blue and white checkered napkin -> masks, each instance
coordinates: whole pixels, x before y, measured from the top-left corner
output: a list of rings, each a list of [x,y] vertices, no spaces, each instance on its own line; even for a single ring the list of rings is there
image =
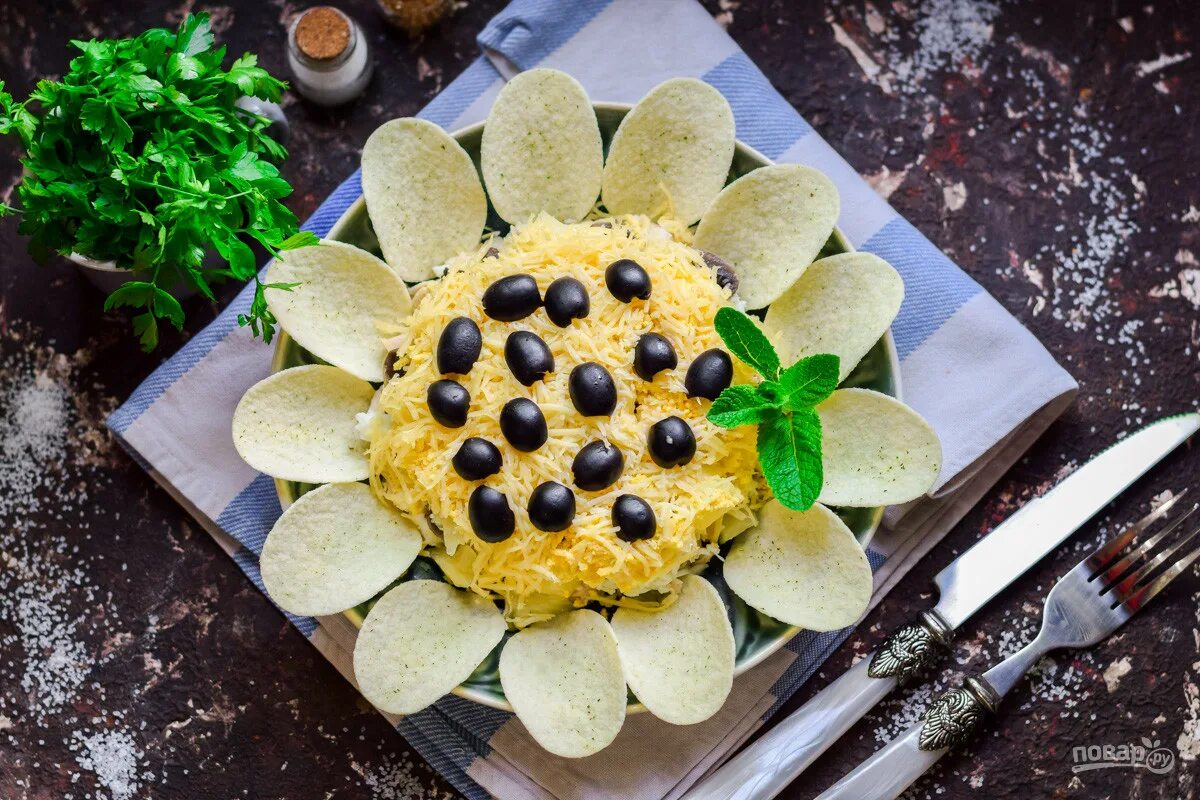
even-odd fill
[[[945,447],[944,470],[933,496],[890,512],[869,553],[877,575],[876,600],[965,513],[1073,398],[1077,385],[1030,333],[922,235],[888,206],[772,88],[760,71],[694,0],[516,0],[478,36],[485,52],[419,115],[451,130],[484,118],[505,78],[535,65],[554,66],[577,77],[595,100],[634,102],[656,84],[675,75],[699,76],[721,90],[735,111],[738,137],[775,161],[808,163],[830,175],[841,192],[843,213],[839,225],[856,247],[878,254],[897,268],[906,282],[906,298],[892,330],[900,353],[904,399],[935,426]],[[685,728],[671,727],[645,714],[630,717],[616,743],[598,755],[582,760],[557,759],[538,749],[514,717],[449,696],[427,711],[396,721],[399,730],[424,757],[470,798],[629,798],[635,800],[677,797],[748,738],[849,633],[803,634],[763,664],[739,678],[724,709],[707,722]],[[250,469],[237,456],[231,442],[231,412],[245,390],[267,374],[272,350],[237,326],[235,317],[250,304],[245,290],[210,326],[153,373],[109,419],[109,426],[154,477],[196,516],[261,590],[257,554],[280,509],[271,479]],[[341,617],[290,619],[349,679],[354,630]],[[304,226],[322,235],[361,192],[357,173],[344,181]]]

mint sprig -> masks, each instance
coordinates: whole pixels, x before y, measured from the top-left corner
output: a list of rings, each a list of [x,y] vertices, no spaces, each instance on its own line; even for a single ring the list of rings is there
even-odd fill
[[[719,310],[714,321],[715,328],[730,352],[765,378],[759,385],[741,384],[729,386],[712,403],[706,417],[716,425],[730,429],[751,424],[758,425],[757,444],[758,457],[765,478],[775,497],[786,507],[802,511],[810,508],[819,496],[823,483],[821,448],[821,422],[814,408],[835,390],[839,381],[840,359],[837,355],[819,354],[801,359],[782,370],[778,354],[756,323],[743,313],[727,306]]]

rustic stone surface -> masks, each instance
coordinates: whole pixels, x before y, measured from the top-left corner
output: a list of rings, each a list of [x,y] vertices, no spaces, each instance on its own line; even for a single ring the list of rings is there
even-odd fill
[[[928,580],[959,551],[1097,450],[1148,419],[1197,407],[1200,390],[1200,169],[1195,110],[1200,90],[1194,10],[1186,3],[999,2],[963,0],[882,3],[706,0],[706,5],[809,121],[906,216],[941,246],[1039,336],[1083,384],[1079,401],[840,649],[788,707],[795,706],[933,600]],[[0,224],[0,554],[0,797],[26,798],[439,797],[452,792],[277,613],[231,562],[103,432],[102,416],[213,315],[217,306],[192,298],[184,335],[168,334],[155,357],[139,354],[121,318],[100,312],[101,297],[64,261],[36,267],[9,219]],[[968,750],[948,758],[912,791],[912,797],[1194,798],[1200,767],[1200,580],[1191,574],[1131,628],[1086,653],[1057,655],[1009,699],[996,723]],[[288,96],[294,133],[286,174],[297,188],[292,206],[302,218],[354,167],[366,134],[385,118],[415,113],[475,55],[473,36],[501,3],[472,0],[416,41],[383,24],[372,2],[342,3],[363,25],[377,56],[376,77],[361,100],[344,109],[324,110]],[[1179,452],[1076,542],[1062,548],[962,631],[961,644],[933,686],[942,689],[1032,637],[1044,591],[1108,526],[1135,518],[1155,494],[1196,483],[1200,451]],[[129,33],[178,19],[193,4],[11,1],[0,6],[0,73],[21,94],[37,76],[62,70],[68,38]],[[916,716],[931,697],[929,687],[888,703],[857,727],[784,796],[812,797]],[[237,1],[213,8],[222,40],[235,52],[254,48],[267,68],[283,73],[284,33],[294,5]],[[1078,745],[1140,743],[1144,737],[1177,753],[1167,774],[1120,770],[1072,773],[1072,749]],[[7,192],[19,174],[10,149],[0,157],[0,191]]]

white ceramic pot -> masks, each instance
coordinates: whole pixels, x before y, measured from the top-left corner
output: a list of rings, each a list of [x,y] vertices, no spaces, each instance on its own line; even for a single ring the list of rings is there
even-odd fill
[[[135,279],[133,273],[129,270],[119,268],[111,261],[102,262],[76,253],[71,253],[67,257],[91,285],[105,294],[109,294],[128,281]],[[174,286],[166,287],[177,299],[182,300],[193,296],[197,290],[190,282],[178,281]]]
[[[79,271],[92,286],[106,294],[113,292],[130,279],[131,271],[118,268],[113,261],[103,262],[72,252],[67,258],[74,263]]]

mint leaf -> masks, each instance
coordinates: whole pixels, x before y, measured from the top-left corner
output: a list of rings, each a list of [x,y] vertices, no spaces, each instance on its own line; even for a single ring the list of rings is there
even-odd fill
[[[730,429],[749,424],[760,424],[770,416],[777,413],[776,409],[777,405],[773,400],[759,392],[754,386],[743,384],[726,387],[713,402],[706,416],[709,421],[720,427]]]
[[[823,472],[821,456],[821,427],[819,418],[815,411],[806,410],[770,417],[759,426],[757,444],[758,457],[765,478],[774,496],[786,507],[800,511],[809,509],[819,496],[823,482]]]
[[[781,372],[778,382],[782,393],[781,403],[786,410],[792,411],[810,408],[825,400],[836,388],[839,382],[840,360],[838,356],[829,354],[818,354],[800,360]]]
[[[752,367],[764,377],[773,381],[779,376],[780,360],[774,348],[755,322],[745,314],[727,306],[718,310],[714,320],[715,329],[731,352],[740,360]]]

